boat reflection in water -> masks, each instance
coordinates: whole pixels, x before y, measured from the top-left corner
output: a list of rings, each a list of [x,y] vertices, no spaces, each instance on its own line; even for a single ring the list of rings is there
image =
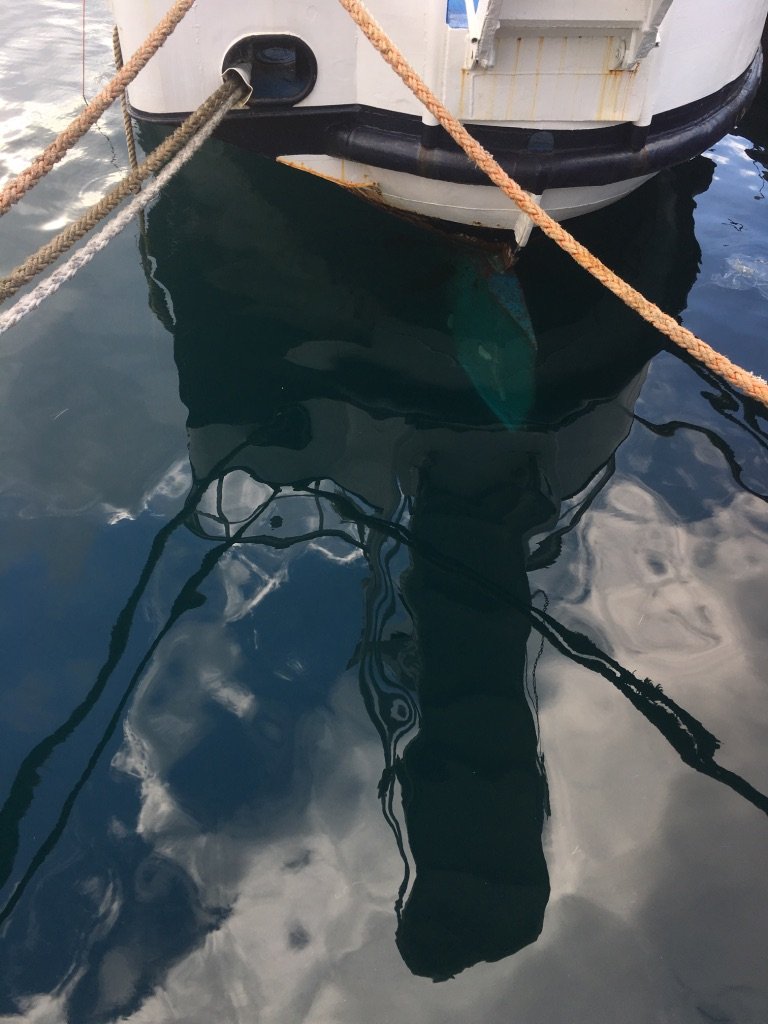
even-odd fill
[[[536,717],[535,673],[528,661],[531,626],[578,660],[600,664],[609,678],[692,759],[710,760],[717,744],[694,719],[533,606],[526,572],[557,557],[559,539],[579,519],[611,474],[613,454],[629,431],[636,397],[657,339],[639,321],[573,271],[542,280],[544,261],[533,246],[518,278],[493,271],[484,259],[371,214],[371,231],[339,236],[335,208],[316,209],[336,197],[312,192],[306,210],[292,209],[277,177],[267,180],[253,224],[240,226],[241,250],[229,264],[215,265],[196,217],[188,239],[177,240],[181,210],[198,208],[203,185],[219,197],[227,188],[221,167],[208,167],[164,199],[149,221],[158,279],[170,290],[182,398],[189,409],[190,458],[200,497],[193,520],[196,532],[219,542],[282,548],[312,544],[339,560],[361,554],[367,567],[363,634],[356,658],[363,701],[384,745],[381,806],[404,861],[404,879],[396,901],[398,950],[413,973],[443,981],[479,961],[498,961],[536,940],[542,927],[550,887],[541,836],[549,801]],[[705,160],[654,184],[653,219],[641,224],[628,218],[611,261],[674,314],[682,309],[700,257],[692,232],[692,192],[707,185],[714,165]],[[162,241],[174,239],[173,249],[198,248],[199,284],[175,288],[173,253],[162,252]]]
[[[649,681],[637,679],[589,639],[556,622],[527,580],[531,570],[555,563],[562,542],[612,475],[614,453],[629,432],[646,365],[659,344],[653,332],[540,240],[533,239],[515,276],[495,270],[484,256],[363,206],[303,176],[294,192],[292,173],[213,145],[176,178],[149,215],[142,247],[153,309],[173,334],[182,398],[187,407],[193,485],[183,509],[164,526],[114,636],[103,690],[143,601],[158,627],[104,736],[39,853],[21,869],[5,912],[8,956],[28,965],[6,974],[16,999],[55,989],[72,1020],[153,1020],[359,1020],[353,999],[342,1013],[333,992],[363,991],[374,1020],[390,1019],[381,960],[391,948],[392,910],[387,910],[387,941],[371,939],[381,906],[396,907],[396,949],[411,972],[440,982],[482,961],[498,961],[532,944],[542,931],[550,888],[542,841],[549,800],[537,715],[536,662],[544,640],[618,689],[690,765],[766,811],[766,798],[715,762],[716,739]],[[713,165],[703,158],[671,175],[662,175],[623,205],[621,231],[610,231],[614,211],[582,224],[585,242],[673,314],[683,309],[700,258],[693,232],[693,196],[709,182]],[[60,840],[75,805],[119,722],[125,738],[112,764],[142,783],[137,827],[108,800],[99,865],[80,848],[40,885],[31,883]],[[46,757],[100,699],[97,687],[72,719],[32,752],[7,805],[22,818]],[[38,953],[55,919],[59,974]],[[367,773],[371,724],[378,733],[375,776]],[[375,803],[376,783],[390,846]]]

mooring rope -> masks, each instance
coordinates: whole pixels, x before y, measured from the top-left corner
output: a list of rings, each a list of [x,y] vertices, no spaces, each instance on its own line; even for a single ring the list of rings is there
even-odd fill
[[[135,78],[152,57],[161,47],[193,5],[196,0],[176,0],[173,6],[129,60],[83,111],[35,159],[29,167],[5,185],[0,194],[0,217],[4,214],[47,174],[52,168],[93,125],[104,112]]]
[[[131,203],[103,228],[81,249],[74,254],[27,295],[18,300],[8,311],[0,315],[0,334],[4,333],[29,313],[36,309],[70,279],[130,223],[137,213],[145,208],[161,191],[166,184],[195,154],[210,136],[229,110],[237,103],[242,93],[241,88],[235,88],[197,133],[158,175],[156,179],[133,199]]]
[[[129,110],[126,93],[124,90],[120,95],[121,112],[128,153],[130,169],[135,171],[138,166],[135,138],[132,121]],[[124,62],[118,29],[116,25],[113,30],[113,53],[115,65],[118,72],[123,68]]]
[[[224,82],[217,90],[139,165],[95,204],[77,221],[66,228],[7,275],[0,279],[0,302],[6,300],[38,275],[100,222],[131,193],[136,194],[142,182],[161,169],[210,118],[226,100],[233,99],[227,110],[245,94],[246,88],[243,82],[235,78]]]
[[[658,307],[606,266],[548,214],[535,201],[517,182],[508,175],[494,158],[444,106],[409,63],[402,53],[360,0],[339,0],[363,33],[411,91],[432,114],[471,160],[551,239],[579,265],[675,344],[744,394],[768,406],[768,383],[762,378],[742,368],[717,351]]]

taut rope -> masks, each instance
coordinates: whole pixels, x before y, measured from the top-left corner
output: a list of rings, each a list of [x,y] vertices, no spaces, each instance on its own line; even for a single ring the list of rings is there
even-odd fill
[[[246,86],[238,79],[226,81],[191,115],[133,171],[127,175],[97,203],[90,208],[83,216],[41,247],[10,273],[0,279],[0,303],[14,294],[25,284],[32,280],[102,220],[131,193],[137,193],[141,182],[160,169],[184,146],[225,102],[227,111],[246,93]]]
[[[130,167],[133,172],[138,168],[138,164],[135,137],[126,94],[124,90],[120,95],[121,114],[122,116]],[[113,52],[116,69],[120,71],[124,65],[122,50],[117,25],[113,31]]]
[[[683,350],[749,397],[768,406],[768,385],[765,380],[736,365],[686,328],[614,273],[541,208],[521,186],[508,175],[494,158],[447,109],[429,88],[360,0],[339,0],[364,34],[412,92],[433,115],[472,161],[550,238],[583,268],[626,304]]]
[[[204,144],[227,113],[239,100],[245,92],[243,85],[226,83],[229,87],[229,94],[222,99],[224,85],[214,95],[220,99],[217,108],[209,112],[208,121],[199,126],[197,132],[165,167],[151,184],[134,198],[132,202],[86,244],[28,294],[19,299],[8,311],[0,315],[0,334],[2,334],[39,306],[63,284],[70,279],[130,223],[137,213],[156,197],[165,185],[175,174]]]
[[[53,140],[28,168],[7,184],[0,193],[0,217],[4,214],[44,177],[77,141],[86,133],[112,103],[121,94],[164,43],[193,5],[196,0],[176,0],[172,8],[128,61],[76,119]]]

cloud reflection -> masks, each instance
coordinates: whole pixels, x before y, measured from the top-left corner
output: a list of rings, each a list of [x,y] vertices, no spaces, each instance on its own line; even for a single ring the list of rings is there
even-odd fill
[[[687,462],[649,488],[641,472],[671,443],[653,434],[645,450],[634,432],[623,449],[647,351],[643,338],[623,362],[614,352],[624,315],[575,291],[573,321],[562,325],[548,286],[539,296],[541,388],[524,431],[503,430],[488,406],[511,424],[521,411],[503,388],[481,402],[451,352],[442,287],[453,280],[443,252],[430,297],[374,296],[368,271],[328,289],[334,259],[288,231],[266,261],[231,224],[240,259],[203,268],[207,289],[174,287],[179,370],[190,414],[195,536],[157,564],[148,615],[163,625],[129,707],[108,793],[119,793],[121,776],[137,782],[135,813],[102,812],[89,833],[106,843],[103,878],[90,872],[77,897],[109,935],[70,939],[57,997],[27,1003],[27,1019],[171,1021],[441,1022],[445,1020],[611,1022],[622,1019],[698,1021],[700,1006],[724,1013],[757,1006],[755,969],[728,962],[735,988],[712,982],[719,953],[691,937],[690,910],[704,895],[702,880],[668,868],[669,850],[697,851],[665,839],[670,820],[686,820],[679,804],[697,795],[696,843],[706,851],[721,842],[724,821],[743,842],[737,863],[753,875],[763,822],[732,792],[685,766],[660,720],[675,710],[681,735],[710,754],[716,731],[727,763],[747,775],[763,722],[747,656],[738,653],[731,636],[764,613],[728,611],[725,598],[759,605],[748,522],[758,537],[765,511],[742,494],[724,508],[691,506]],[[654,229],[649,272],[667,281],[663,259],[686,253],[676,290],[686,292],[698,251],[689,238],[691,195],[677,206],[668,181],[661,208],[682,236],[667,252]],[[730,743],[728,701],[708,701],[704,668],[732,686],[739,717],[754,716],[750,744]],[[87,873],[84,851],[30,892],[28,908],[50,907],[56,885]],[[255,347],[252,308],[232,314],[232,293],[255,300],[279,281]],[[685,441],[711,474],[734,491],[728,469],[700,437]],[[482,347],[504,371],[504,312],[493,307],[487,320],[501,344]],[[547,826],[537,709],[555,817]],[[581,330],[599,367],[601,343],[610,354],[605,378],[583,359]],[[205,554],[180,591],[173,563]],[[340,338],[311,339],[316,308]],[[533,626],[570,656],[526,643]],[[624,665],[664,682],[668,697],[631,676]],[[550,605],[530,608],[527,569]],[[468,308],[483,292],[478,274],[464,279]],[[308,267],[318,274],[316,289],[295,288]],[[280,226],[279,199],[259,202]],[[560,498],[570,499],[567,520],[559,517]],[[488,392],[492,376],[470,382]],[[732,591],[715,593],[730,572]],[[705,962],[691,968],[689,947]],[[530,564],[528,541],[541,539]]]

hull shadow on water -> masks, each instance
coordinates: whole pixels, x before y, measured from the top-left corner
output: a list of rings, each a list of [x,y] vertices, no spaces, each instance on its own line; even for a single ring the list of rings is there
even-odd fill
[[[109,657],[88,699],[22,765],[3,816],[6,950],[17,966],[5,974],[9,1002],[42,990],[65,992],[69,1020],[108,1020],[137,1008],[175,964],[227,918],[229,905],[210,906],[187,871],[140,836],[101,852],[124,895],[110,922],[66,911],[62,890],[97,870],[76,856],[40,885],[41,866],[56,859],[74,805],[123,723],[131,746],[159,765],[166,797],[183,811],[190,834],[265,836],[265,823],[309,799],[299,779],[305,716],[328,701],[335,663],[351,656],[364,706],[382,744],[381,809],[403,861],[403,883],[393,895],[397,949],[411,972],[440,982],[481,961],[499,961],[535,941],[543,926],[550,886],[541,838],[548,807],[545,765],[539,739],[532,634],[604,677],[666,738],[685,762],[768,812],[767,798],[715,762],[716,737],[648,680],[638,680],[591,641],[554,620],[529,591],[528,572],[555,562],[567,531],[574,529],[612,475],[615,452],[628,433],[647,364],[660,347],[657,335],[541,240],[534,239],[515,273],[501,274],[484,256],[369,208],[328,187],[216,144],[174,181],[149,215],[142,243],[152,308],[172,334],[182,398],[187,408],[193,486],[182,510],[164,526],[112,637]],[[612,231],[613,210],[581,222],[580,238],[668,312],[682,312],[701,258],[693,230],[694,196],[709,184],[714,165],[703,158],[655,181],[622,205],[621,230]],[[190,529],[205,550],[183,585],[165,599],[164,619],[53,829],[28,864],[17,864],[17,835],[49,753],[71,736],[102,696],[174,538]],[[184,646],[179,623],[214,601],[216,572],[227,591],[252,595],[233,620],[242,634],[274,632],[239,673],[250,681],[229,703],[268,709],[268,729],[247,715],[211,711],[203,736],[186,746],[142,724],[171,707],[185,685],[183,656],[157,661],[162,647]],[[330,638],[338,573],[354,573],[363,598],[337,638]],[[57,963],[38,966],[54,887],[60,908]],[[298,683],[280,661],[295,648],[297,631],[309,655]],[[130,963],[106,997],[104,979],[119,950]],[[284,594],[277,617],[262,612],[265,594]],[[300,555],[310,551],[326,568],[304,573]],[[291,940],[298,948],[308,938],[297,928]]]

